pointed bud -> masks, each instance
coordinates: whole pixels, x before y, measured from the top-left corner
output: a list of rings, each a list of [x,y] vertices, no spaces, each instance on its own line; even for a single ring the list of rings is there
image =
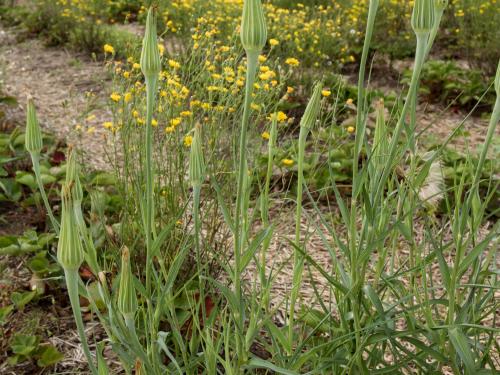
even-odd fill
[[[317,119],[318,115],[320,111],[322,85],[319,81],[315,86],[312,97],[310,99],[300,123],[301,127],[304,127],[310,130],[314,125]]]
[[[71,186],[73,199],[74,199],[75,203],[81,204],[83,197],[83,192],[81,184],[79,177],[79,166],[76,160],[76,152],[72,149],[70,149],[67,164],[66,175],[66,179],[65,181],[67,186]]]
[[[263,8],[260,0],[244,0],[241,28],[240,33],[241,41],[245,51],[249,52],[260,53],[265,45],[267,40],[267,31]]]
[[[196,124],[195,130],[190,152],[190,161],[189,170],[190,178],[192,186],[200,186],[203,182],[205,178],[205,166],[202,147],[201,128],[199,124]]]
[[[411,19],[411,23],[413,30],[417,33],[429,33],[433,27],[435,22],[435,11],[434,7],[433,0],[415,0],[415,3]]]
[[[133,318],[133,316],[136,312],[138,308],[138,304],[134,285],[133,281],[133,277],[131,269],[129,248],[124,247],[122,251],[122,255],[121,270],[119,286],[117,305],[119,310],[125,318]]]
[[[444,11],[444,10],[448,5],[449,0],[434,0],[434,6],[436,11]]]
[[[64,269],[71,270],[78,270],[84,259],[84,252],[77,225],[74,208],[74,203],[70,187],[64,185],[61,192],[62,200],[61,226],[57,252],[57,257],[59,262]]]
[[[142,72],[146,78],[156,78],[161,70],[161,66],[160,55],[158,45],[156,22],[156,18],[153,9],[150,7],[147,17],[145,35],[143,41],[141,57],[140,63]]]
[[[499,96],[500,98],[500,59],[499,62],[497,69],[495,81],[495,89],[498,97]]]
[[[28,97],[27,112],[26,132],[25,137],[25,144],[26,150],[30,153],[40,153],[43,146],[42,135],[39,123],[37,118],[35,106],[32,97]]]

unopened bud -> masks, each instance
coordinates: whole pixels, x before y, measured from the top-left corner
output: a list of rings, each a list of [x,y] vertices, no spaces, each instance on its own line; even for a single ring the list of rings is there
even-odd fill
[[[143,41],[141,57],[141,70],[146,78],[156,78],[161,70],[160,52],[159,52],[157,35],[156,18],[153,9],[150,7],[147,17],[145,35]]]
[[[435,11],[434,7],[433,0],[415,0],[415,3],[411,19],[411,23],[413,30],[417,33],[426,33],[430,32],[434,25],[435,19]]]
[[[322,85],[319,81],[315,86],[312,97],[310,99],[300,123],[301,127],[304,127],[310,130],[314,125],[317,119],[320,110]]]
[[[241,41],[245,51],[249,52],[260,53],[265,45],[267,40],[267,29],[261,0],[244,0],[241,28],[240,33]]]
[[[130,253],[128,248],[124,247],[122,251],[122,255],[121,270],[119,288],[117,305],[119,310],[124,317],[133,317],[138,308],[138,304],[135,289],[133,282],[133,277],[131,269],[130,258]]]
[[[26,130],[25,139],[25,144],[26,150],[30,153],[40,153],[43,146],[42,135],[39,123],[37,118],[36,111],[33,99],[30,97],[28,97],[27,112]]]
[[[61,228],[60,233],[57,251],[57,258],[62,267],[67,270],[78,270],[84,259],[84,252],[77,225],[77,221],[75,216],[74,203],[70,186],[64,185],[61,192],[62,198]]]
[[[66,176],[66,185],[71,187],[72,191],[72,195],[75,203],[81,204],[83,197],[83,191],[80,180],[79,175],[79,166],[76,160],[76,152],[72,149],[70,149],[67,163]]]
[[[199,124],[196,124],[195,130],[190,152],[190,161],[189,170],[190,178],[192,186],[200,186],[203,182],[205,178],[205,166],[202,147],[201,132],[201,128]]]

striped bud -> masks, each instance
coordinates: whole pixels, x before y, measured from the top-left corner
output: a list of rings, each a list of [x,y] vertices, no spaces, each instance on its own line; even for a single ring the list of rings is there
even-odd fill
[[[190,152],[190,161],[189,170],[190,178],[192,186],[200,186],[203,182],[205,178],[205,166],[202,148],[201,129],[200,125],[198,123],[195,127],[195,130]]]
[[[158,45],[156,21],[153,9],[150,7],[147,17],[145,35],[143,41],[141,57],[141,70],[146,78],[156,78],[161,70],[161,66],[160,55]]]
[[[498,97],[499,96],[500,98],[500,59],[499,62],[497,69],[495,81],[495,89]]]
[[[413,30],[417,33],[429,33],[433,27],[435,20],[435,11],[434,7],[433,0],[415,0],[415,3],[411,19],[411,23]]]
[[[79,166],[76,160],[76,152],[72,149],[70,149],[68,159],[66,173],[66,185],[71,187],[72,192],[72,196],[75,202],[76,203],[81,204],[83,197],[83,192],[81,184],[79,177]]]
[[[443,11],[448,5],[449,0],[434,0],[434,6],[437,11]]]
[[[322,85],[320,81],[315,86],[312,97],[310,99],[300,123],[300,126],[310,130],[314,125],[318,116],[320,110]]]
[[[260,53],[265,45],[267,40],[267,31],[263,8],[260,0],[245,0],[244,2],[240,35],[242,44],[246,52]]]
[[[30,153],[35,153],[39,154],[41,151],[43,146],[42,135],[39,123],[37,118],[35,106],[32,98],[28,96],[27,113],[26,129],[25,140],[25,144],[26,150]]]
[[[136,312],[138,308],[138,304],[135,289],[133,282],[133,278],[131,269],[129,248],[124,247],[122,251],[122,255],[121,270],[119,286],[117,305],[119,310],[125,318],[133,318],[133,316]]]
[[[78,270],[84,259],[84,251],[77,227],[77,220],[75,216],[74,203],[70,186],[64,185],[61,192],[62,200],[61,226],[57,252],[57,258],[62,267],[66,270]]]

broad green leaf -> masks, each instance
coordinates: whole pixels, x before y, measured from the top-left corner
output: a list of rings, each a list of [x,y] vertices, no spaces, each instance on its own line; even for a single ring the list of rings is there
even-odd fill
[[[22,310],[23,310],[26,305],[36,296],[36,291],[29,291],[25,292],[13,292],[11,296],[11,299],[17,309]]]
[[[10,346],[13,352],[13,353],[24,356],[28,356],[32,353],[37,349],[39,340],[37,336],[23,335],[17,335],[13,338]]]
[[[12,305],[6,305],[8,306],[0,307],[0,325],[2,325],[6,323],[7,319],[12,311],[13,311],[14,306]]]
[[[60,352],[53,346],[51,345],[47,345],[49,346],[43,346],[41,350],[40,357],[37,362],[38,367],[46,367],[51,366],[57,363],[63,359],[64,355]]]

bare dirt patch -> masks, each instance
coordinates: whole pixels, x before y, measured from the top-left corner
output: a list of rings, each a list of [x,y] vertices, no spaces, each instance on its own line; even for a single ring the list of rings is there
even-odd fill
[[[106,144],[102,123],[109,120],[111,116],[106,107],[108,76],[102,63],[93,61],[83,54],[73,54],[61,48],[46,48],[39,39],[31,39],[18,42],[15,35],[9,31],[0,27],[0,66],[2,70],[1,77],[4,92],[17,98],[20,104],[14,111],[18,119],[24,118],[25,97],[32,95],[35,99],[41,124],[43,128],[69,143],[77,144],[83,151],[85,160],[91,166],[97,169],[109,169],[105,156]]]

